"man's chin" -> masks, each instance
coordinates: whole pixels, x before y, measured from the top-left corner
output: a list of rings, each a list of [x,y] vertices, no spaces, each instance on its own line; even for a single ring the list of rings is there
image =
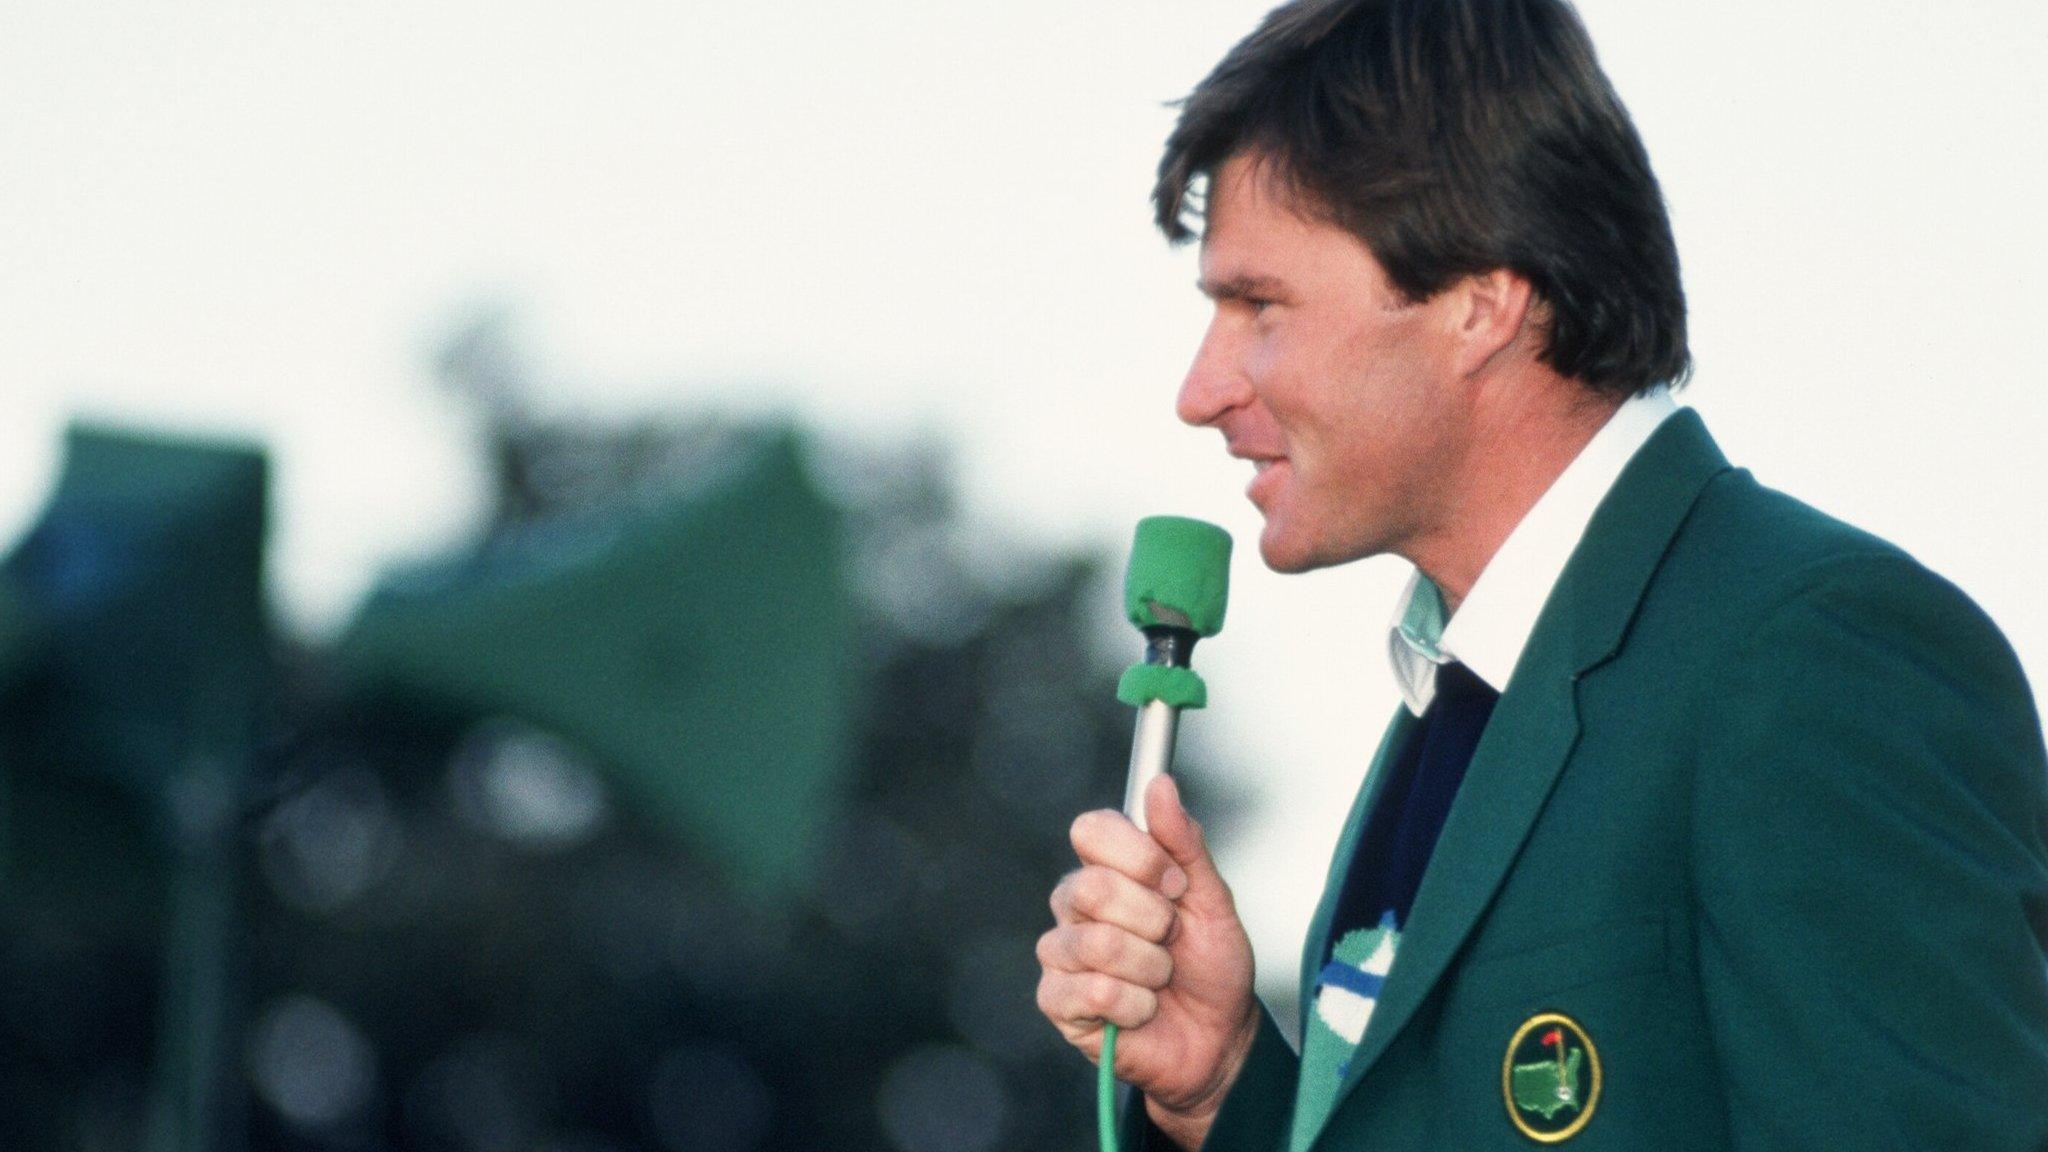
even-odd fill
[[[1384,550],[1366,552],[1362,555],[1345,552],[1333,553],[1313,546],[1312,542],[1290,540],[1284,531],[1277,531],[1275,522],[1269,519],[1258,540],[1261,559],[1270,570],[1282,574],[1300,574],[1346,564]]]
[[[1259,541],[1260,558],[1271,571],[1283,574],[1299,574],[1328,566],[1331,562],[1295,545],[1273,530],[1273,525],[1269,522]]]

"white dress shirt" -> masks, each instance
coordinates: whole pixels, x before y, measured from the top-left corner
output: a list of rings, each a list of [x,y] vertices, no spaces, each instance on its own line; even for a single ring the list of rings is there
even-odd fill
[[[1395,678],[1407,707],[1419,717],[1434,697],[1437,666],[1456,660],[1497,691],[1504,692],[1543,608],[1594,513],[1630,459],[1678,405],[1661,389],[1625,402],[1520,521],[1482,571],[1455,614],[1446,620],[1440,590],[1418,569],[1399,598],[1390,628],[1389,650]]]

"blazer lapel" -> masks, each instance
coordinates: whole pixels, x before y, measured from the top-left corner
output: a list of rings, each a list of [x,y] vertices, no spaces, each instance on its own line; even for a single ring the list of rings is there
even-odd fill
[[[1572,748],[1578,731],[1570,675],[1560,675],[1552,654],[1536,651],[1532,645],[1515,671],[1513,690],[1501,696],[1450,810],[1402,932],[1394,964],[1340,1089],[1339,1102],[1362,1079],[1430,992],[1511,865]]]
[[[1549,599],[1472,759],[1425,873],[1382,995],[1346,1074],[1333,1116],[1435,987],[1511,867],[1574,746],[1578,731],[1574,686],[1579,676],[1609,659],[1619,649],[1654,570],[1707,481],[1729,466],[1694,412],[1684,409],[1668,418],[1630,462],[1596,511]],[[1365,810],[1363,803],[1354,813],[1311,939],[1313,947],[1327,932],[1335,878],[1347,865]],[[1315,973],[1305,965],[1305,986]]]

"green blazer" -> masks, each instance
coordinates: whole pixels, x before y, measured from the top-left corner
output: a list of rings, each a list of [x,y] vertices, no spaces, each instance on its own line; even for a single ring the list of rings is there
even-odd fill
[[[2048,771],[2032,695],[2008,643],[1965,595],[1888,544],[1830,519],[1730,468],[1694,412],[1680,411],[1663,425],[1620,475],[1560,578],[1472,760],[1419,891],[1397,957],[1314,1152],[1563,1148],[1672,1152],[1706,1150],[2048,1149]],[[1221,1152],[1286,1150],[1298,1071],[1295,1050],[1268,1017],[1204,1147]],[[1300,971],[1305,1020],[1335,897],[1387,759],[1414,722],[1397,713],[1338,845]],[[1125,1147],[1166,1147],[1138,1104],[1126,1118]]]

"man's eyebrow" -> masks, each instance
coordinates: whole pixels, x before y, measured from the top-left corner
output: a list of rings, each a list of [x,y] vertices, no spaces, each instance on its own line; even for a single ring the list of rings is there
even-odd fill
[[[1217,301],[1276,296],[1280,294],[1282,286],[1280,281],[1271,277],[1255,275],[1233,275],[1213,279],[1203,278],[1198,280],[1196,286],[1206,297]]]

